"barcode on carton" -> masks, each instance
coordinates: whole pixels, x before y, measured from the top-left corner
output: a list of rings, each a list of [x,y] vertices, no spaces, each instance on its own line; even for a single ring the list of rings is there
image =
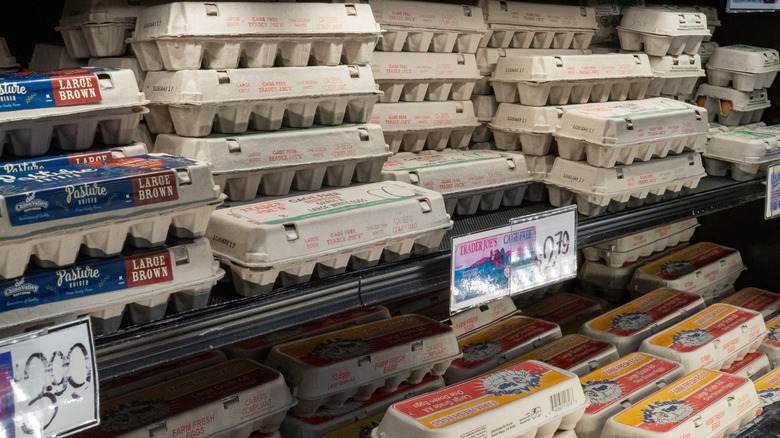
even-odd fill
[[[562,410],[570,405],[574,402],[574,395],[573,388],[568,388],[564,390],[554,394],[550,396],[551,407],[554,412]]]

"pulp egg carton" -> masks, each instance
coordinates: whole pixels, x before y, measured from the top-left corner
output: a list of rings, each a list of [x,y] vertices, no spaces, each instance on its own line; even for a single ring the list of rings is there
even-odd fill
[[[196,70],[202,67],[208,69],[265,68],[277,65],[288,67],[301,67],[309,65],[335,66],[341,63],[360,65],[366,64],[382,32],[373,18],[371,7],[365,4],[282,3],[224,2],[215,3],[175,2],[141,9],[133,37],[129,40],[142,68],[147,71],[168,70]]]
[[[605,438],[613,438],[630,436],[643,437],[669,437],[714,438],[727,436],[741,426],[747,424],[761,412],[760,402],[752,381],[746,378],[706,369],[701,369],[690,373],[637,403],[608,420],[601,436]]]
[[[425,149],[440,151],[446,148],[457,149],[464,149],[468,147],[475,129],[480,126],[471,101],[445,101],[443,102],[409,102],[389,104],[379,104],[375,105],[371,114],[370,122],[381,125],[387,143],[392,153],[405,152],[419,152]]]
[[[707,65],[708,82],[714,86],[725,87],[731,85],[738,91],[748,92],[771,87],[772,83],[780,70],[780,55],[777,50],[738,44],[740,45],[723,46],[715,48]]]
[[[403,299],[391,301],[387,305],[389,311],[392,316],[396,316],[408,314],[420,314],[442,321],[450,318],[449,310],[450,290],[450,286],[437,288],[422,295],[414,295]],[[433,315],[439,313],[443,314],[443,318],[438,318]],[[456,337],[460,331],[456,326]]]
[[[250,203],[231,205],[217,211],[211,216],[206,233],[212,244],[215,257],[230,268],[236,292],[246,297],[268,292],[277,284],[286,286],[307,282],[313,275],[319,278],[343,273],[347,268],[360,269],[375,265],[380,261],[393,261],[409,257],[413,253],[425,253],[438,248],[442,238],[452,224],[446,211],[443,197],[437,192],[399,182],[381,182],[309,193],[298,193],[282,198],[269,198]]]
[[[442,375],[453,360],[461,356],[453,328],[437,321],[417,315],[407,315],[366,324],[275,346],[266,360],[266,365],[281,371],[299,403],[291,410],[294,415],[305,418],[316,414],[317,410],[322,407],[333,409],[341,407],[351,398],[358,401],[367,401],[378,390],[382,392],[394,392],[404,380],[414,385],[420,383],[426,374]]]
[[[675,7],[662,7],[633,7],[626,10],[617,29],[621,48],[630,51],[642,51],[651,56],[677,55],[686,54],[692,55],[697,53],[704,38],[711,35],[707,27],[707,18],[705,14],[700,12],[688,12]]]
[[[758,347],[758,351],[766,354],[769,359],[773,369],[780,367],[780,315],[766,322],[766,328],[768,333],[762,344]]]
[[[490,124],[496,144],[497,149],[511,151],[521,150],[526,155],[544,156],[558,151],[554,141],[554,134],[559,125],[559,120],[564,111],[564,107],[558,106],[531,106],[508,103],[500,103]]]
[[[663,95],[667,96],[688,95],[694,93],[697,84],[700,78],[706,75],[699,53],[691,55],[683,54],[678,56],[668,55],[657,57],[649,57],[649,59],[655,78],[651,81],[647,91],[647,96],[659,96]]]
[[[388,309],[382,306],[372,306],[325,317],[314,321],[304,323],[232,344],[222,348],[231,359],[242,358],[263,362],[274,345],[316,335],[336,331],[348,327],[391,318]]]
[[[588,247],[582,248],[582,252],[587,261],[593,261],[604,260],[609,267],[618,268],[629,262],[633,262],[642,257],[648,257],[654,253],[690,240],[694,232],[699,225],[696,217],[661,226],[608,241]]]
[[[480,8],[466,5],[439,3],[418,1],[412,2],[397,0],[368,0],[375,20],[381,26],[383,33],[376,46],[377,51],[400,52],[475,53],[487,28]]]
[[[488,326],[496,324],[504,319],[519,313],[515,304],[510,297],[506,296],[501,298],[495,299],[477,307],[473,307],[461,312],[454,314],[443,322],[454,327],[456,336],[460,339],[469,334],[486,328]]]
[[[98,437],[146,438],[151,437],[178,438],[188,433],[208,437],[248,437],[252,432],[271,433],[277,431],[289,409],[296,403],[279,372],[252,361],[237,359],[170,380],[112,400],[101,401],[100,426],[82,433],[85,438]]]
[[[507,362],[509,366],[529,360],[540,361],[571,372],[578,376],[582,376],[620,358],[617,351],[612,344],[594,340],[579,334],[572,334],[550,341],[544,345]]]
[[[146,77],[144,91],[151,102],[146,121],[151,133],[175,133],[180,136],[201,137],[213,132],[230,134],[243,133],[248,129],[259,130],[279,130],[282,125],[294,128],[310,127],[314,123],[325,125],[338,125],[344,123],[364,123],[368,121],[377,97],[381,94],[377,89],[369,66],[329,66],[274,68],[253,68],[229,70],[194,70],[171,72],[149,72]]]
[[[325,438],[370,438],[372,430],[378,427],[384,415],[384,411],[382,413],[359,419],[350,424],[326,433],[322,436]]]
[[[175,313],[206,307],[212,286],[225,275],[214,260],[207,239],[200,238],[191,243],[172,243],[160,249],[126,252],[120,256],[108,258],[81,258],[73,265],[61,268],[31,268],[22,276],[0,282],[0,290],[5,292],[0,300],[0,333],[7,335],[23,333],[26,329],[71,321],[83,315],[91,315],[93,331],[98,334],[111,332],[118,329],[124,316],[136,325],[162,319],[169,305]]]
[[[341,187],[349,185],[353,181],[363,183],[378,181],[383,165],[390,153],[379,125],[349,125],[335,127],[255,133],[232,137],[214,135],[203,138],[181,137],[169,134],[157,135],[155,151],[210,162],[214,180],[232,201],[249,201],[254,199],[258,193],[265,195],[286,195],[292,190],[319,190],[324,185]]]
[[[698,87],[694,100],[697,105],[707,109],[710,122],[718,121],[718,123],[729,126],[744,125],[759,122],[765,109],[771,106],[766,89],[756,90],[749,92],[743,92],[730,88],[718,87],[708,84],[703,84]]]
[[[491,325],[468,333],[459,339],[459,345],[464,356],[455,360],[447,370],[444,376],[446,381],[450,384],[475,377],[499,366],[504,363],[562,336],[560,329],[556,324],[533,318],[518,315],[514,315]]]
[[[775,293],[752,287],[742,289],[733,295],[719,301],[722,303],[742,307],[762,313],[763,317],[767,320],[777,315],[780,311],[780,294]]]
[[[750,126],[749,130],[754,130],[760,132],[768,133],[773,134],[780,135],[780,124],[770,125],[768,126],[762,122],[757,123],[759,124],[752,125],[748,125]]]
[[[453,53],[405,53],[376,51],[371,54],[370,63],[374,79],[383,95],[378,99],[382,102],[391,103],[402,101],[412,102],[457,100],[461,101],[470,99],[474,85],[481,77],[477,69],[476,60],[473,54]]]
[[[16,57],[12,56],[11,52],[4,38],[0,38],[0,70],[5,70],[18,69],[20,65],[16,62]]]
[[[710,41],[705,41],[701,43],[698,53],[701,59],[701,63],[703,66],[707,66],[708,62],[715,50],[715,49],[719,47],[718,43]]]
[[[769,166],[780,158],[780,135],[744,130],[737,130],[713,135],[707,145],[703,155],[706,169],[709,175],[725,177],[728,173],[735,181],[746,181],[765,176]]]
[[[612,417],[631,405],[677,380],[685,375],[681,366],[677,363],[643,353],[631,353],[618,360],[588,374],[580,378],[581,385],[586,396],[590,402],[582,419],[577,423],[575,430],[578,438],[599,438],[606,422]]]
[[[524,105],[534,106],[571,104],[578,103],[632,100],[644,98],[650,82],[654,76],[647,54],[610,54],[608,55],[576,55],[509,57],[498,58],[494,72],[490,79],[498,102],[518,102]]]
[[[721,22],[718,17],[717,8],[710,6],[685,6],[681,5],[679,6],[675,6],[685,11],[694,12],[698,12],[702,13],[706,16],[707,20],[707,27],[709,32],[709,36],[705,36],[702,45],[705,42],[709,42],[717,27],[720,27],[722,23]]]
[[[525,154],[526,165],[527,165],[532,182],[525,191],[525,199],[534,202],[541,202],[547,199],[547,189],[544,182],[554,162],[556,155],[549,155],[537,156]]]
[[[387,393],[376,392],[366,401],[348,400],[342,407],[330,409],[326,408],[321,408],[312,416],[301,418],[291,415],[287,416],[281,426],[281,430],[285,438],[319,438],[331,436],[338,437],[361,437],[356,434],[349,435],[348,430],[355,429],[354,424],[360,420],[377,416],[381,417],[392,404],[419,395],[441,389],[445,386],[444,379],[440,376],[435,376],[428,374],[418,384],[401,383],[395,391]],[[343,427],[344,431],[338,431]]]
[[[474,109],[475,114],[479,122],[490,122],[493,118],[498,108],[498,104],[494,95],[473,95],[471,99]]]
[[[581,296],[570,293],[558,293],[521,308],[524,315],[541,319],[558,324],[561,328],[563,334],[575,333],[579,331],[580,325],[601,312],[602,308],[598,302]]]
[[[642,295],[658,288],[669,288],[689,292],[701,296],[707,301],[716,293],[733,284],[745,268],[738,250],[707,242],[699,242],[672,254],[659,259],[636,270],[634,276],[629,284],[629,290]]]
[[[470,150],[496,150],[495,144],[493,141],[475,142],[472,141],[469,145],[468,148]],[[484,127],[484,122],[483,125]]]
[[[530,182],[530,177],[523,155],[504,152],[480,150],[476,151],[445,151],[441,152],[425,151],[419,154],[401,153],[395,155],[385,163],[380,178],[385,181],[399,181],[442,193],[448,214],[471,215],[479,210],[488,211],[496,210],[501,207],[515,207],[521,205],[525,191]]]
[[[22,276],[30,259],[41,267],[59,267],[74,263],[80,250],[90,257],[104,257],[120,253],[126,240],[135,247],[152,247],[161,245],[169,234],[182,238],[194,238],[202,236],[211,213],[222,201],[218,187],[214,185],[208,164],[173,156],[152,154],[88,163],[74,164],[42,170],[31,169],[21,173],[0,176],[2,185],[0,233],[0,279]]]
[[[618,211],[664,200],[674,198],[696,187],[705,174],[699,153],[692,152],[664,158],[606,169],[592,166],[586,162],[569,161],[558,157],[546,179],[551,204],[557,207],[576,203],[579,213],[589,216],[594,216],[610,211]]]
[[[759,397],[762,407],[780,401],[780,368],[776,368],[761,378],[755,381],[754,385]]]
[[[481,432],[494,431],[492,436],[551,438],[558,429],[571,430],[580,419],[588,403],[575,374],[539,361],[526,361],[442,389],[397,403],[390,407],[379,425],[371,434],[371,438],[402,438],[406,437],[427,438],[464,437],[475,431]]]
[[[56,44],[35,43],[32,56],[27,69],[32,72],[40,72],[52,70],[73,69],[79,68],[88,65],[87,60],[73,58],[68,52],[65,46]]]
[[[114,159],[143,155],[147,154],[146,144],[135,143],[125,146],[118,146],[107,149],[96,147],[83,152],[69,154],[51,155],[46,155],[38,158],[12,161],[5,161],[0,158],[0,171],[4,174],[6,179],[11,180],[7,175],[25,174],[28,172],[57,168],[73,164],[86,164],[102,162]]]
[[[741,360],[733,362],[732,365],[727,368],[721,368],[721,372],[749,378],[754,381],[757,380],[771,370],[770,364],[769,360],[765,354],[758,352],[753,352],[745,355],[745,357]]]
[[[96,67],[100,67],[120,69],[124,69],[133,71],[139,89],[143,89],[143,86],[146,74],[140,67],[140,64],[135,56],[126,56],[124,57],[90,58],[85,65]]]
[[[0,73],[0,90],[4,91],[0,99],[0,144],[8,144],[6,151],[18,156],[44,155],[53,141],[60,149],[68,151],[83,150],[92,146],[95,139],[104,144],[130,144],[133,132],[147,110],[143,105],[148,103],[143,93],[139,92],[132,71],[94,68],[31,74]]]
[[[476,149],[480,149],[495,150],[495,148],[489,145],[494,144],[490,141],[492,138],[492,132],[489,126],[489,122],[480,122],[480,124],[474,131],[472,135],[471,141],[468,147],[469,149],[473,149],[472,145],[476,145]],[[486,144],[486,142],[488,146],[482,147],[480,146]]]
[[[613,167],[617,164],[629,164],[635,161],[647,161],[654,157],[665,157],[670,154],[679,154],[685,151],[701,151],[706,143],[709,130],[706,111],[699,107],[671,99],[661,97],[629,102],[611,102],[564,109],[555,134],[559,156],[568,160],[587,160],[590,165],[600,167]]]
[[[153,147],[154,143],[154,140],[151,133],[149,131],[147,126],[145,122],[139,122],[138,126],[134,132],[132,137],[132,141],[137,143],[141,143],[150,147]]]
[[[717,370],[730,367],[735,361],[742,360],[747,353],[756,351],[767,332],[762,315],[758,312],[720,303],[716,303],[655,335],[645,338],[642,342],[639,351],[652,354],[680,363],[687,373],[699,368],[708,368]]]
[[[532,48],[523,49],[521,48],[483,48],[478,49],[475,53],[478,70],[483,75],[488,76],[495,71],[497,62],[500,58],[507,57],[548,56],[577,55],[589,55],[593,52],[587,49],[554,49],[550,48],[546,49]],[[507,5],[512,6],[520,3],[507,3]]]
[[[62,16],[55,30],[60,33],[68,51],[73,58],[122,56],[126,49],[126,39],[132,34],[140,8],[138,1],[128,0],[66,0],[64,6]]]

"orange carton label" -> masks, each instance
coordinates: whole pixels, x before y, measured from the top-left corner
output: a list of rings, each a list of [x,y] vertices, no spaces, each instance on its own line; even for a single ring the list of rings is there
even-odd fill
[[[766,328],[768,332],[766,339],[764,340],[764,344],[767,344],[773,347],[780,348],[780,315],[766,322]]]
[[[780,401],[780,368],[777,368],[765,376],[755,382],[754,383],[756,389],[759,397],[761,400],[762,404],[769,404]]]
[[[731,306],[722,304],[715,304],[684,321],[649,339],[649,343],[681,352],[689,352],[694,351],[714,340],[736,329],[756,317],[756,313]],[[726,339],[721,342],[723,348],[729,353],[735,349],[739,334],[736,340]],[[750,327],[752,340],[760,335],[760,328]]]
[[[780,301],[780,295],[756,288],[746,288],[720,301],[722,303],[742,307],[760,312],[762,312],[771,306],[777,305],[778,301]]]

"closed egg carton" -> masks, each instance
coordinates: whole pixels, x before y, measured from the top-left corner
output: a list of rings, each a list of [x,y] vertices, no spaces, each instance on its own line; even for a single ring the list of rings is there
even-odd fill
[[[232,137],[213,135],[203,138],[181,137],[169,134],[157,135],[154,151],[178,155],[210,163],[215,182],[232,201],[251,201],[258,195],[287,195],[291,189],[308,191],[321,189],[323,185],[341,187],[349,185],[352,181],[363,183],[378,181],[383,164],[390,154],[380,126],[365,124],[278,131],[259,133],[255,132]]]
[[[765,109],[771,106],[766,89],[756,90],[749,92],[743,92],[730,88],[718,87],[708,84],[701,84],[693,97],[696,104],[707,109],[710,123],[716,121],[723,125],[731,126],[744,125],[759,122]]]
[[[579,332],[580,326],[591,318],[601,313],[602,309],[598,302],[578,295],[564,292],[565,293],[559,293],[546,297],[521,308],[524,315],[541,319],[558,324],[561,328],[563,335]]]
[[[475,129],[480,126],[471,101],[446,101],[444,102],[409,102],[389,104],[376,104],[371,114],[370,122],[381,125],[387,143],[392,153],[405,152],[418,152],[425,150],[464,149],[468,147]]]
[[[746,130],[737,130],[713,135],[708,142],[703,154],[705,167],[709,175],[725,177],[728,173],[735,181],[746,181],[766,176],[768,167],[780,157],[780,135]]]
[[[649,84],[654,76],[646,54],[611,54],[609,55],[576,55],[509,57],[498,58],[495,71],[491,77],[491,83],[498,102],[516,102],[532,106],[574,104],[578,103],[632,100],[644,98]]]
[[[277,130],[284,126],[295,128],[311,127],[314,123],[325,125],[338,125],[344,123],[367,123],[377,98],[381,94],[377,89],[369,66],[345,66],[334,66],[235,69],[221,71],[211,70],[192,70],[172,72],[148,72],[143,89],[151,102],[146,121],[151,133],[175,133],[180,136],[203,137],[213,132],[229,134],[243,133],[248,130]]]
[[[780,400],[780,368],[775,368],[766,375],[754,382],[754,385],[759,397],[762,406],[767,406]]]
[[[504,367],[510,366],[527,361],[540,361],[571,372],[580,377],[620,358],[617,351],[612,344],[594,340],[579,334],[570,334],[551,341],[502,365]]]
[[[749,287],[742,289],[736,293],[719,301],[722,303],[742,307],[760,312],[764,316],[765,320],[769,320],[780,312],[780,294],[778,294],[757,288]]]
[[[4,70],[17,69],[20,65],[17,63],[16,58],[12,55],[10,50],[6,42],[5,38],[0,38],[0,69]]]
[[[483,122],[490,122],[493,118],[498,108],[498,104],[494,95],[473,95],[471,98],[478,121]]]
[[[44,156],[33,159],[15,160],[9,160],[0,159],[0,169],[4,175],[10,175],[21,174],[27,172],[56,168],[73,164],[86,164],[119,158],[130,157],[147,154],[147,148],[145,144],[139,143],[133,143],[126,146],[118,146],[107,149],[103,147],[97,146],[86,151],[69,154],[56,154],[52,153]]]
[[[496,210],[501,207],[516,207],[521,205],[525,191],[530,182],[530,176],[523,155],[504,152],[480,150],[476,151],[426,151],[416,154],[406,152],[397,154],[385,163],[380,178],[384,181],[399,181],[442,193],[448,214],[471,215],[479,210],[488,211]]]
[[[476,60],[473,54],[451,53],[405,53],[376,51],[371,54],[370,63],[375,82],[384,94],[379,97],[380,102],[391,103],[402,101],[410,102],[455,100],[461,101],[470,99],[474,85],[481,77],[476,65]]]
[[[397,0],[368,0],[375,19],[381,26],[383,33],[376,46],[377,51],[398,52],[475,53],[487,28],[480,8],[474,6],[417,1],[413,2]]]
[[[749,378],[754,381],[755,381],[766,374],[771,370],[769,359],[765,354],[758,352],[752,352],[745,355],[745,357],[741,360],[733,362],[732,365],[727,368],[723,368],[719,371],[726,373]]]
[[[42,74],[21,74],[10,73],[0,74],[0,89],[5,90],[0,102],[4,103],[0,114],[0,143],[7,144],[7,151],[17,156],[34,156],[46,153],[53,141],[61,149],[67,151],[85,150],[97,142],[112,145],[130,143],[133,133],[142,117],[148,110],[142,106],[148,103],[143,93],[139,92],[132,71],[97,68],[59,71]]]
[[[526,165],[528,167],[532,182],[525,191],[525,199],[534,202],[540,202],[545,201],[548,197],[546,184],[544,182],[556,158],[556,155],[546,155],[538,156],[525,154]]]
[[[522,150],[523,154],[541,156],[548,155],[557,151],[554,139],[554,134],[559,125],[559,120],[564,110],[564,106],[530,106],[508,103],[500,103],[490,124],[496,142],[496,146],[498,150],[517,151]]]
[[[780,124],[771,125],[767,125],[762,122],[758,122],[760,123],[754,125],[750,125],[750,130],[754,130],[758,132],[768,133],[773,134],[780,136]]]
[[[97,67],[124,69],[133,71],[139,90],[144,88],[143,87],[146,74],[140,67],[138,60],[135,56],[126,56],[124,57],[90,58],[85,65]]]
[[[675,7],[662,7],[633,7],[626,10],[617,29],[622,49],[632,51],[643,51],[651,56],[677,55],[686,54],[692,55],[697,53],[704,38],[710,35],[707,25],[707,19],[706,14],[699,12],[688,12]]]
[[[704,41],[700,46],[698,53],[700,56],[702,65],[707,67],[708,62],[715,50],[715,49],[719,47],[718,43],[711,41]]]
[[[767,335],[762,344],[758,347],[758,351],[764,353],[769,358],[772,369],[780,367],[780,316],[777,316],[766,322],[766,330],[768,331]]]
[[[266,68],[276,65],[287,67],[301,67],[309,65],[334,66],[342,63],[360,65],[367,64],[381,33],[379,26],[373,19],[370,5],[360,4],[226,2],[215,3],[176,2],[145,8],[140,12],[133,37],[129,40],[143,70],[149,71],[168,70],[196,70],[202,67],[207,69]]]
[[[492,131],[489,126],[489,122],[480,122],[480,124],[474,131],[472,135],[470,143],[468,148],[471,149],[473,144],[480,144],[489,143],[492,139]],[[495,150],[494,146],[487,149]],[[486,150],[486,146],[481,148]]]
[[[777,50],[738,44],[739,45],[722,46],[715,48],[707,65],[708,82],[714,86],[725,87],[731,86],[738,91],[748,92],[770,87],[780,69],[780,55]]]
[[[703,13],[707,19],[707,27],[710,35],[703,37],[703,44],[710,41],[717,27],[720,27],[722,24],[718,16],[717,8],[713,6],[703,6],[699,5],[691,6],[679,5],[677,7],[685,11]]]
[[[126,39],[132,34],[140,8],[138,1],[128,0],[67,0],[64,4],[62,16],[55,30],[60,33],[70,55],[74,58],[102,57],[121,56],[125,54],[126,46]]]
[[[691,55],[684,54],[676,56],[668,55],[657,57],[649,57],[650,62],[655,78],[651,81],[647,91],[647,96],[672,96],[692,94],[695,90],[698,80],[706,75],[699,53]]]
[[[576,203],[580,213],[589,216],[623,210],[678,197],[696,187],[705,174],[699,153],[693,152],[606,169],[592,166],[585,162],[570,161],[558,157],[546,179],[551,204],[559,207]]]
[[[292,410],[292,414],[303,418],[315,415],[318,409],[322,407],[333,409],[341,407],[351,398],[358,401],[367,401],[378,390],[382,392],[394,392],[404,380],[412,384],[419,384],[427,374],[442,375],[454,359],[461,356],[452,327],[419,315],[406,315],[362,325],[275,346],[265,361],[266,365],[281,371],[299,403]]]
[[[235,289],[240,295],[249,296],[270,292],[274,285],[287,286],[306,282],[313,276],[321,278],[341,273],[348,269],[360,269],[376,265],[380,260],[384,262],[404,259],[415,253],[426,253],[438,248],[442,238],[451,225],[442,196],[437,192],[399,182],[386,181],[309,193],[298,193],[281,198],[261,198],[253,202],[226,206],[211,216],[206,234],[211,241],[215,257],[230,268]]]
[[[36,43],[33,52],[30,62],[28,66],[28,70],[34,72],[39,72],[52,70],[73,69],[86,66],[88,63],[86,59],[77,59],[72,57],[68,52],[65,46],[56,44]]]
[[[495,71],[498,58],[507,57],[538,56],[584,55],[589,55],[593,52],[587,49],[540,49],[536,48],[532,49],[508,48],[483,48],[478,49],[475,54],[478,69],[481,74],[489,76]]]

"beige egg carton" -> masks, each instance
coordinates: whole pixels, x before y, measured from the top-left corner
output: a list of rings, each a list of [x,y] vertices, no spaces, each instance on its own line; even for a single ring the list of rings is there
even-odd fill
[[[406,258],[415,253],[424,253],[438,248],[442,238],[451,225],[442,196],[437,192],[403,183],[386,181],[344,188],[331,189],[313,193],[296,193],[283,198],[262,199],[255,203],[231,205],[217,211],[212,215],[206,234],[211,241],[215,257],[231,269],[234,286],[240,295],[249,296],[269,292],[276,282],[283,287],[308,281],[312,276],[323,277],[343,273],[347,268],[359,269],[375,265],[380,261],[392,261]]]
[[[490,122],[493,118],[498,108],[498,104],[494,95],[473,95],[471,99],[478,121],[483,122]]]
[[[545,344],[506,363],[502,366],[510,366],[527,361],[540,361],[571,372],[581,377],[620,358],[616,349],[612,344],[594,340],[580,334],[570,334],[550,341]]]
[[[360,65],[367,64],[381,33],[379,26],[373,19],[370,5],[360,4],[221,2],[216,3],[176,2],[141,9],[134,34],[129,41],[143,69],[149,71],[165,70],[234,69],[239,67],[266,68],[276,65],[288,67],[301,67],[309,65],[333,66],[342,63]]]
[[[292,190],[319,190],[323,185],[341,187],[349,185],[352,181],[366,183],[378,181],[386,159],[391,155],[387,146],[380,125],[362,124],[245,134],[233,137],[215,136],[200,138],[181,137],[169,134],[157,135],[155,151],[196,159],[210,163],[215,182],[232,201],[251,201],[260,193],[264,195],[286,195]]]
[[[705,174],[699,153],[684,153],[674,156],[606,169],[594,167],[585,162],[570,161],[560,158],[556,160],[546,180],[551,204],[558,207],[576,203],[581,214],[593,216],[610,211],[618,211],[677,197],[696,187]]]
[[[772,83],[780,70],[780,55],[777,50],[738,44],[736,45],[716,47],[707,65],[708,82],[714,86],[725,87],[731,86],[738,91],[748,92],[771,87]]]
[[[405,152],[418,152],[425,150],[464,149],[468,147],[475,129],[480,126],[471,101],[445,101],[443,102],[409,102],[389,104],[377,104],[373,107],[370,122],[381,125],[387,143],[392,153]]]
[[[525,154],[526,165],[528,167],[532,182],[526,190],[525,199],[534,202],[541,202],[547,199],[547,187],[544,181],[550,171],[557,156],[552,154],[548,155],[537,156]]]
[[[780,294],[775,293],[752,287],[742,289],[736,293],[719,301],[722,303],[742,307],[761,312],[765,320],[769,320],[775,316],[780,312]]]
[[[427,374],[442,375],[453,361],[461,355],[453,328],[437,321],[418,315],[407,315],[374,322],[275,346],[265,361],[266,365],[279,370],[284,376],[298,402],[291,414],[301,417],[313,416],[321,406],[331,409],[342,407],[350,398],[359,401],[368,401],[376,391],[393,393],[403,381],[413,384],[419,384]]]
[[[489,126],[489,122],[480,122],[480,124],[474,131],[472,135],[470,144],[468,148],[470,149],[474,143],[480,144],[489,143],[492,139],[492,131]],[[492,146],[490,149],[495,150]]]
[[[213,132],[232,134],[241,133],[247,130],[277,130],[284,126],[295,128],[309,127],[313,124],[332,125],[367,122],[377,97],[381,94],[377,89],[369,66],[334,66],[236,69],[220,71],[214,70],[194,70],[171,72],[148,72],[145,82],[144,91],[151,102],[146,120],[151,133],[175,133],[180,136],[201,137]]]
[[[703,154],[705,166],[708,174],[723,177],[730,173],[732,179],[739,181],[746,181],[766,176],[768,166],[780,158],[780,135],[744,130],[737,130],[713,135],[707,145]]]
[[[719,46],[717,42],[709,41],[705,41],[701,43],[698,53],[701,59],[701,63],[703,66],[707,66],[708,62],[714,52]]]
[[[704,37],[703,42],[709,42],[717,27],[721,27],[722,24],[718,16],[717,9],[713,6],[703,6],[699,5],[695,6],[690,6],[678,5],[677,8],[690,12],[699,12],[704,14],[707,19],[707,27],[710,35]]]
[[[132,34],[140,8],[137,1],[129,0],[67,0],[64,5],[62,16],[55,30],[60,33],[68,51],[73,58],[124,56],[126,48],[126,38]]]
[[[368,0],[375,19],[381,26],[383,33],[376,46],[377,51],[398,52],[475,53],[487,28],[480,8],[473,6],[419,1],[411,2],[399,0]]]
[[[520,150],[527,155],[543,156],[556,152],[557,148],[554,142],[554,134],[558,127],[560,118],[564,110],[563,106],[531,106],[508,103],[500,103],[490,124],[496,144],[498,150],[516,151]]]
[[[17,69],[21,66],[16,62],[16,57],[12,56],[11,52],[4,38],[0,38],[0,69],[4,70]]]
[[[584,50],[588,48],[595,34],[595,29],[571,29],[551,27],[547,28],[542,27],[488,23],[488,29],[480,44],[480,47],[530,49],[567,49]]]
[[[36,72],[52,70],[71,69],[82,67],[88,65],[87,59],[77,59],[72,57],[68,52],[65,46],[57,44],[36,43],[33,52],[28,68],[29,71]],[[139,84],[139,89],[142,87]]]
[[[777,316],[766,322],[765,326],[768,333],[762,344],[758,347],[758,351],[762,352],[769,358],[772,368],[776,368],[780,367],[780,316]]]
[[[491,83],[498,102],[517,102],[529,106],[557,105],[593,102],[618,101],[629,99],[643,99],[650,82],[654,76],[647,55],[641,54],[611,54],[609,55],[570,55],[550,56],[506,57],[498,59],[495,72],[491,75]]]
[[[776,368],[761,378],[755,381],[754,385],[759,397],[762,407],[780,401],[780,368]]]
[[[718,87],[708,84],[702,84],[697,89],[694,99],[697,105],[704,107],[708,112],[710,122],[718,121],[720,124],[729,126],[744,125],[759,122],[765,109],[771,106],[768,96],[768,90],[764,89],[747,92],[743,92],[730,88]]]
[[[377,428],[372,431],[371,438],[444,438],[468,436],[473,431],[503,430],[512,432],[501,433],[507,437],[528,438],[552,438],[558,429],[571,431],[581,418],[588,403],[575,374],[539,361],[525,361],[434,392],[397,403],[390,407]]]
[[[593,52],[587,49],[543,49],[535,48],[531,49],[513,48],[486,48],[482,47],[477,50],[475,55],[479,72],[483,75],[488,76],[495,71],[496,65],[499,58],[505,57],[544,56],[581,55],[589,55]],[[512,6],[517,3],[511,3]]]
[[[472,142],[468,145],[469,150],[496,150],[495,143],[492,141],[486,141],[484,142]]]
[[[493,91],[492,86],[490,82],[490,75],[482,75],[480,79],[476,81],[474,87],[472,91],[472,95],[493,95]]]
[[[118,57],[90,58],[85,65],[96,67],[101,67],[121,69],[131,70],[134,74],[139,90],[143,88],[146,73],[140,68],[140,64],[135,56],[129,55],[131,56]]]
[[[755,381],[769,372],[771,369],[769,360],[765,354],[758,352],[753,352],[745,355],[745,356],[742,360],[736,361],[730,366],[726,368],[722,368],[721,371],[725,373],[748,378]]]
[[[647,96],[669,96],[688,95],[694,93],[698,82],[700,78],[706,75],[699,53],[692,55],[685,54],[676,56],[668,55],[657,57],[649,57],[650,62],[655,78],[651,81],[647,91]]]
[[[375,82],[383,93],[379,100],[386,103],[402,101],[410,102],[455,100],[461,101],[470,99],[474,85],[481,77],[477,69],[475,57],[471,54],[453,53],[416,53],[382,52],[378,51],[371,54],[370,63]]]
[[[699,12],[689,12],[676,7],[633,7],[626,10],[617,29],[622,50],[643,51],[651,56],[677,55],[686,54],[692,55],[697,53],[704,38],[711,35],[707,27],[707,19],[706,14]]]

